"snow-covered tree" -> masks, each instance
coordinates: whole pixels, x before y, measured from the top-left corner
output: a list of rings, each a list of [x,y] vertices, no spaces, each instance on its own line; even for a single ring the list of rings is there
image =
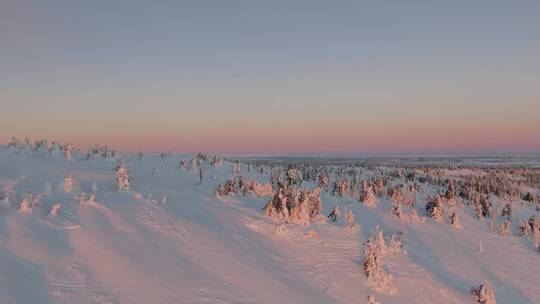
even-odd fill
[[[45,139],[40,139],[35,142],[35,151],[40,152],[48,152],[48,141]]]
[[[426,209],[426,215],[430,217],[435,221],[438,222],[442,222],[444,219],[444,209],[442,199],[439,195],[434,197],[429,197],[427,198]]]
[[[72,144],[66,144],[64,148],[64,155],[66,160],[71,161],[73,159],[73,155],[74,149]]]
[[[368,280],[368,284],[377,290],[383,292],[394,293],[395,289],[392,285],[392,276],[384,271],[381,264],[380,259],[380,252],[378,252],[376,246],[371,239],[367,239],[364,246],[362,266]]]
[[[512,209],[510,203],[507,203],[503,208],[501,212],[501,216],[507,218],[507,219],[511,219],[512,215]]]
[[[482,304],[496,304],[496,300],[494,291],[493,290],[487,283],[484,283],[477,287],[471,287],[470,292],[475,298],[476,302]]]
[[[360,196],[360,202],[365,206],[369,208],[373,208],[377,206],[378,204],[378,200],[371,186],[369,186],[365,188],[364,189]]]
[[[325,171],[324,171],[319,174],[319,179],[318,184],[320,188],[326,191],[327,189],[328,191],[329,183],[329,177],[327,172]]]
[[[115,169],[116,173],[117,189],[121,191],[126,191],[130,189],[130,179],[127,168],[123,162],[121,162]]]

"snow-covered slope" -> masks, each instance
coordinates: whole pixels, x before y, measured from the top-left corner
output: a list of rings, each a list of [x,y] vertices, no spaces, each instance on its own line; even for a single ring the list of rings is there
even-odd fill
[[[369,208],[352,199],[342,199],[325,192],[321,194],[324,215],[328,215],[335,205],[352,209],[357,227],[346,227],[342,219],[336,223],[313,222],[307,226],[291,224],[282,225],[261,211],[271,197],[246,196],[215,197],[216,186],[227,180],[233,172],[233,164],[226,162],[217,168],[207,167],[203,184],[199,184],[199,171],[178,170],[179,156],[133,158],[129,163],[130,191],[117,191],[115,169],[117,164],[109,160],[84,160],[66,161],[43,155],[10,152],[2,148],[0,157],[0,303],[366,303],[366,297],[372,293],[380,303],[475,303],[469,288],[487,282],[494,288],[498,303],[540,303],[540,256],[533,243],[515,234],[504,237],[493,232],[488,221],[478,221],[465,209],[457,209],[463,229],[457,230],[429,219],[419,222],[402,221],[391,214],[391,203],[383,201],[375,208]],[[382,264],[385,271],[393,276],[395,292],[378,293],[368,285],[362,267],[364,242],[374,234],[377,225],[387,237],[398,230],[404,232],[404,250],[383,254]],[[26,211],[18,209],[28,190],[40,203]],[[65,192],[65,179],[71,176],[75,186],[71,192]],[[248,175],[267,182],[270,177],[250,171]],[[531,214],[535,212],[524,207],[513,212]]]

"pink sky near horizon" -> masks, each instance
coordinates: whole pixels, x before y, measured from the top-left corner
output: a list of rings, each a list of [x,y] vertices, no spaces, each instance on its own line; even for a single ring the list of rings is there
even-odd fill
[[[224,126],[220,128],[181,130],[168,129],[159,131],[150,129],[91,132],[72,128],[67,135],[55,136],[53,130],[46,132],[35,131],[28,134],[16,134],[21,138],[28,136],[32,141],[43,136],[50,141],[55,140],[72,143],[84,150],[97,143],[105,144],[124,151],[141,151],[155,153],[171,150],[175,152],[193,153],[202,151],[211,153],[234,154],[273,154],[286,155],[291,154],[314,155],[412,154],[537,154],[540,150],[540,143],[535,135],[540,133],[536,123],[523,123],[511,125],[507,124],[499,127],[466,124],[460,125],[410,125],[378,127],[374,126],[330,128],[319,126],[302,126],[270,128],[259,127],[247,128]],[[4,144],[12,138],[6,134],[1,134],[0,139]]]

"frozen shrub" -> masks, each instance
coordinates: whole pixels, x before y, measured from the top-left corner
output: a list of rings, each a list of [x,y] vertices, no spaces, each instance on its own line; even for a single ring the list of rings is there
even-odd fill
[[[339,206],[335,206],[332,210],[328,217],[332,222],[337,222],[339,218],[340,214]]]
[[[495,294],[493,290],[487,283],[484,283],[477,287],[471,287],[470,292],[475,298],[476,302],[482,304],[496,304]]]
[[[130,189],[130,179],[127,167],[123,164],[125,163],[121,163],[115,168],[116,173],[117,189],[120,191],[126,191]]]

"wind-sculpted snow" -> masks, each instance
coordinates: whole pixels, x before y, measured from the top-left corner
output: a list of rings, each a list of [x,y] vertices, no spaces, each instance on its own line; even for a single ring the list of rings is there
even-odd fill
[[[20,141],[0,150],[0,303],[361,303],[496,303],[540,303],[540,253],[538,249],[540,234],[537,206],[539,182],[536,169],[523,168],[512,171],[493,171],[484,168],[362,167],[343,164],[301,165],[225,161],[206,155],[122,155],[109,148],[98,146],[85,155],[71,146],[55,143],[52,150],[44,139],[33,145]]]

